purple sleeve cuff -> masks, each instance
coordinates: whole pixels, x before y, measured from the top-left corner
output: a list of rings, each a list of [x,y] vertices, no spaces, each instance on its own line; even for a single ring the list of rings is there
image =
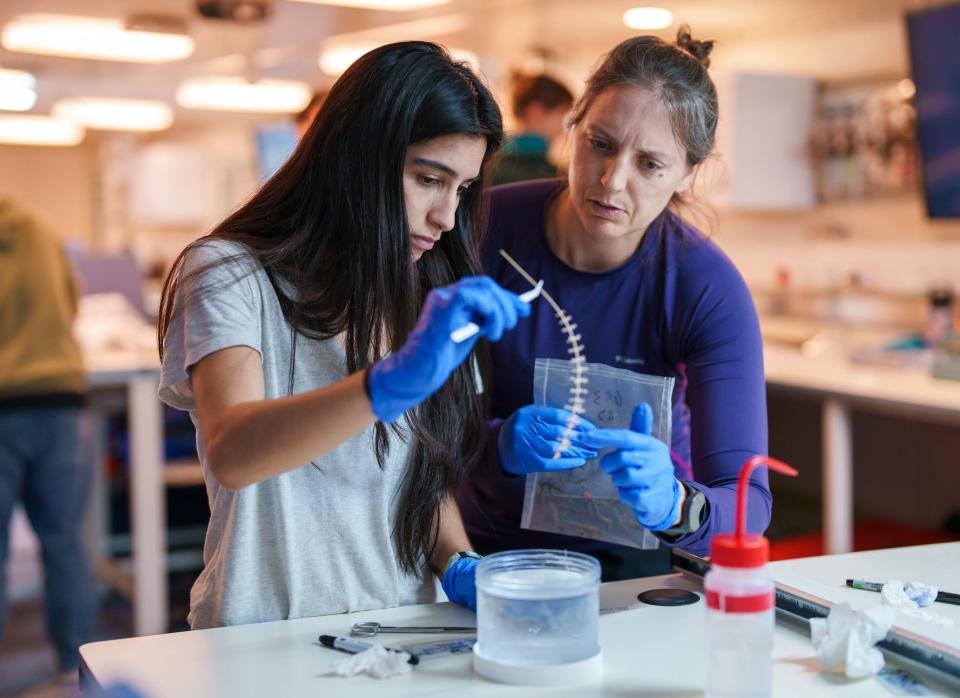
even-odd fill
[[[662,542],[672,547],[681,548],[698,556],[708,556],[710,552],[710,542],[716,533],[732,533],[735,527],[736,497],[736,484],[714,487],[709,487],[693,481],[685,481],[684,484],[703,493],[707,500],[705,516],[699,529],[687,535],[671,540],[661,537]],[[762,534],[770,523],[772,504],[772,497],[768,488],[751,478],[747,501],[747,515],[746,528],[749,533]]]
[[[520,476],[506,472],[501,468],[498,450],[498,441],[501,428],[505,420],[498,418],[491,418],[487,424],[487,435],[482,462],[479,466],[481,470],[486,471],[488,477],[500,478],[510,480],[514,480]]]

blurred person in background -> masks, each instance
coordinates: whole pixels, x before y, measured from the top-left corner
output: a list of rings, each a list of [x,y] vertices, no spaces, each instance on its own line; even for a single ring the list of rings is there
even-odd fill
[[[557,167],[549,160],[549,150],[564,134],[564,118],[573,104],[573,95],[564,85],[548,75],[527,75],[517,72],[513,77],[513,87],[511,99],[517,134],[509,138],[501,152],[493,172],[492,183],[497,184],[526,180],[557,177]]]
[[[77,293],[69,266],[58,241],[34,219],[8,199],[0,198],[0,571],[4,571],[9,547],[9,528],[14,504],[20,501],[40,543],[43,563],[47,627],[63,678],[76,677],[79,645],[90,640],[95,608],[93,581],[89,558],[81,536],[92,476],[89,445],[82,413],[85,388],[85,373],[79,347],[70,330],[77,308]],[[0,632],[6,615],[6,574],[0,574]]]
[[[535,358],[568,358],[568,347],[549,306],[534,304],[531,319],[493,347],[492,415],[486,459],[465,480],[457,495],[470,538],[481,552],[519,548],[567,548],[597,555],[606,581],[670,572],[669,548],[674,546],[707,555],[713,534],[733,529],[738,472],[746,459],[767,450],[767,425],[762,345],[757,316],[748,288],[735,266],[711,240],[680,216],[699,164],[713,155],[718,114],[717,94],[707,69],[713,42],[694,40],[684,26],[675,46],[653,36],[633,37],[616,46],[589,78],[570,118],[571,159],[566,179],[510,184],[492,189],[490,221],[480,254],[485,271],[506,288],[526,289],[529,285],[497,253],[503,247],[573,316],[590,361],[676,380],[672,400],[672,441],[668,445],[651,436],[652,413],[648,405],[636,405],[630,429],[597,429],[581,423],[562,459],[551,459],[570,414],[563,410],[531,405]],[[525,474],[578,467],[610,449],[599,462],[639,523],[663,542],[659,550],[643,550],[520,528]],[[750,480],[747,528],[754,534],[766,530],[773,504],[765,470],[757,469]]]

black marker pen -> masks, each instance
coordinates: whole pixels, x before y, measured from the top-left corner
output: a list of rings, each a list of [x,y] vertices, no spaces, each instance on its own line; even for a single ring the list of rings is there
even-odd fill
[[[329,635],[319,635],[319,641],[323,646],[352,654],[358,654],[375,646],[372,644],[349,638]],[[411,654],[408,663],[412,665],[416,665],[420,662],[417,657]],[[395,653],[401,651],[388,648],[384,648]]]

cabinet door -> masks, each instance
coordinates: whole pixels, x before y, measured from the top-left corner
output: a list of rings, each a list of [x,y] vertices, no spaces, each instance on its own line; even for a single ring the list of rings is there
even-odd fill
[[[772,210],[791,210],[812,208],[815,203],[815,183],[808,145],[815,107],[816,81],[811,77],[777,74],[738,73],[719,84],[720,116],[720,149],[726,165],[726,204],[735,209]]]

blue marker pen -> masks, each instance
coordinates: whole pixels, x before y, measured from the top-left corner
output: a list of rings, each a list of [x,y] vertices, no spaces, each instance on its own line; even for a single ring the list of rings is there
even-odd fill
[[[323,646],[352,654],[357,654],[365,651],[373,647],[374,645],[354,639],[329,635],[319,635],[319,641]],[[416,665],[420,662],[416,656],[411,654],[408,663],[412,665]],[[394,653],[400,651],[389,648],[384,648]]]

